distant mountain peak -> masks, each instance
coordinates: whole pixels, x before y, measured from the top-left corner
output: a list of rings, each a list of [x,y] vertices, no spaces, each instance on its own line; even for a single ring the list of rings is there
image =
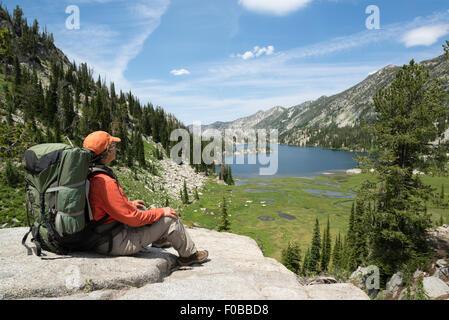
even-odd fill
[[[301,145],[308,139],[302,133],[314,131],[320,132],[321,128],[327,128],[334,126],[339,128],[346,127],[353,127],[362,121],[369,121],[375,117],[373,98],[374,94],[381,88],[389,85],[394,79],[399,66],[391,64],[369,74],[363,81],[340,93],[328,97],[324,95],[315,100],[307,101],[297,105],[287,108],[278,105],[264,111],[260,110],[252,115],[240,118],[233,121],[216,123],[209,126],[222,130],[228,128],[239,129],[256,128],[273,128],[279,130],[279,135],[285,143]],[[449,73],[449,61],[442,56],[436,58],[420,62],[429,69],[431,76],[439,78]]]

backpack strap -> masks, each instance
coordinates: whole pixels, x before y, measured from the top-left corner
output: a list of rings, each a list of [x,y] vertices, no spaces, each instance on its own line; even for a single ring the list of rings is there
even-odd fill
[[[35,246],[35,252],[36,256],[41,256],[41,254],[42,248],[40,243],[35,237],[35,229],[38,229],[39,227],[37,228],[33,226],[32,226],[28,232],[26,233],[22,239],[22,244],[27,250],[27,255],[32,255],[32,249],[30,248],[26,245],[26,241],[28,237],[29,233],[32,233],[33,237],[31,240],[31,241]]]
[[[26,241],[28,237],[29,233],[33,232],[32,231],[32,228],[30,227],[29,231],[26,233],[22,239],[22,244],[27,250],[27,255],[32,255],[32,252],[30,248],[26,245]]]
[[[90,172],[86,183],[86,198],[88,196],[90,188],[90,183],[89,179],[98,174],[102,173],[107,175],[115,180],[119,192],[122,197],[124,197],[120,190],[117,176],[113,172],[110,168],[104,165],[100,164],[95,164],[90,168]],[[107,255],[112,251],[113,241],[113,237],[119,233],[123,229],[124,224],[117,221],[113,227],[105,231],[101,231],[97,233],[103,236],[104,241],[97,243],[98,246],[103,243],[108,242],[108,248]],[[95,223],[95,227],[100,226],[109,216],[107,213],[103,218],[96,222]],[[90,204],[87,198],[87,200],[89,215],[90,220],[93,221],[93,216]]]
[[[87,206],[89,218],[89,221],[92,221],[93,219],[93,215],[92,211],[88,197],[89,197],[90,186],[90,182],[87,178],[86,183],[86,190],[85,190]]]
[[[29,181],[26,179],[25,193],[26,197],[26,216],[28,225],[30,228],[28,232],[26,233],[22,239],[22,245],[27,248],[28,255],[32,255],[31,249],[26,245],[26,241],[29,234],[30,233],[32,232],[32,228],[29,215]]]
[[[119,192],[122,197],[123,197],[123,195],[120,190],[119,185],[118,179],[117,177],[110,168],[104,165],[100,164],[96,164],[91,167],[90,172],[88,175],[88,180],[95,175],[101,173],[103,173],[107,175],[116,181],[116,184]]]
[[[35,246],[35,252],[36,256],[41,256],[41,254],[42,248],[40,243],[37,238],[38,238],[38,232],[37,232],[39,229],[41,224],[40,224],[36,227],[31,223],[29,213],[29,189],[30,183],[27,178],[26,181],[25,191],[26,195],[26,214],[28,226],[30,227],[29,231],[23,236],[22,240],[22,244],[27,250],[27,255],[32,255],[32,249],[26,245],[26,241],[30,233],[32,234],[32,238],[31,241]]]

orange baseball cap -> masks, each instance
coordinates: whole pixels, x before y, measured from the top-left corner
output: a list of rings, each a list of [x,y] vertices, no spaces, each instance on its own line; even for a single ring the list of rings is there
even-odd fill
[[[120,138],[111,136],[110,134],[104,131],[95,131],[87,136],[84,141],[83,143],[83,147],[92,151],[97,155],[98,155],[105,151],[109,145],[113,142],[120,142],[121,140]]]

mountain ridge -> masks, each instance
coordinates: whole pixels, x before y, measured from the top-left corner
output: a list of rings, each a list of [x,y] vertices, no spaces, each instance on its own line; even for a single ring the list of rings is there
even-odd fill
[[[211,124],[202,126],[202,130],[213,129],[223,130],[228,129],[277,129],[279,133],[279,141],[282,143],[301,146],[310,145],[310,141],[324,130],[332,131],[328,128],[356,130],[363,124],[372,122],[375,118],[373,96],[382,87],[388,86],[394,79],[396,73],[401,67],[390,64],[368,75],[364,80],[341,92],[330,96],[322,96],[315,100],[306,101],[300,104],[289,107],[276,106],[264,111],[258,111],[257,113],[228,122],[215,122]],[[419,62],[429,69],[431,78],[441,78],[449,73],[449,63],[443,54],[435,58]],[[366,149],[370,141],[364,141],[360,149]],[[312,141],[313,145],[327,147],[319,142]],[[353,133],[360,139],[361,132]],[[336,147],[344,148],[345,144]]]

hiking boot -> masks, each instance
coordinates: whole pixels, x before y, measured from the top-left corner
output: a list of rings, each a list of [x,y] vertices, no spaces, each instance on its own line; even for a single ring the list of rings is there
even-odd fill
[[[160,240],[162,239],[158,240],[157,241],[152,243],[152,247],[161,248],[167,248],[171,247],[171,243],[170,242],[166,240]]]
[[[192,264],[200,264],[206,261],[208,257],[208,251],[206,250],[200,250],[202,251],[197,251],[197,252],[188,257],[178,257],[177,261],[180,266],[188,266]]]

